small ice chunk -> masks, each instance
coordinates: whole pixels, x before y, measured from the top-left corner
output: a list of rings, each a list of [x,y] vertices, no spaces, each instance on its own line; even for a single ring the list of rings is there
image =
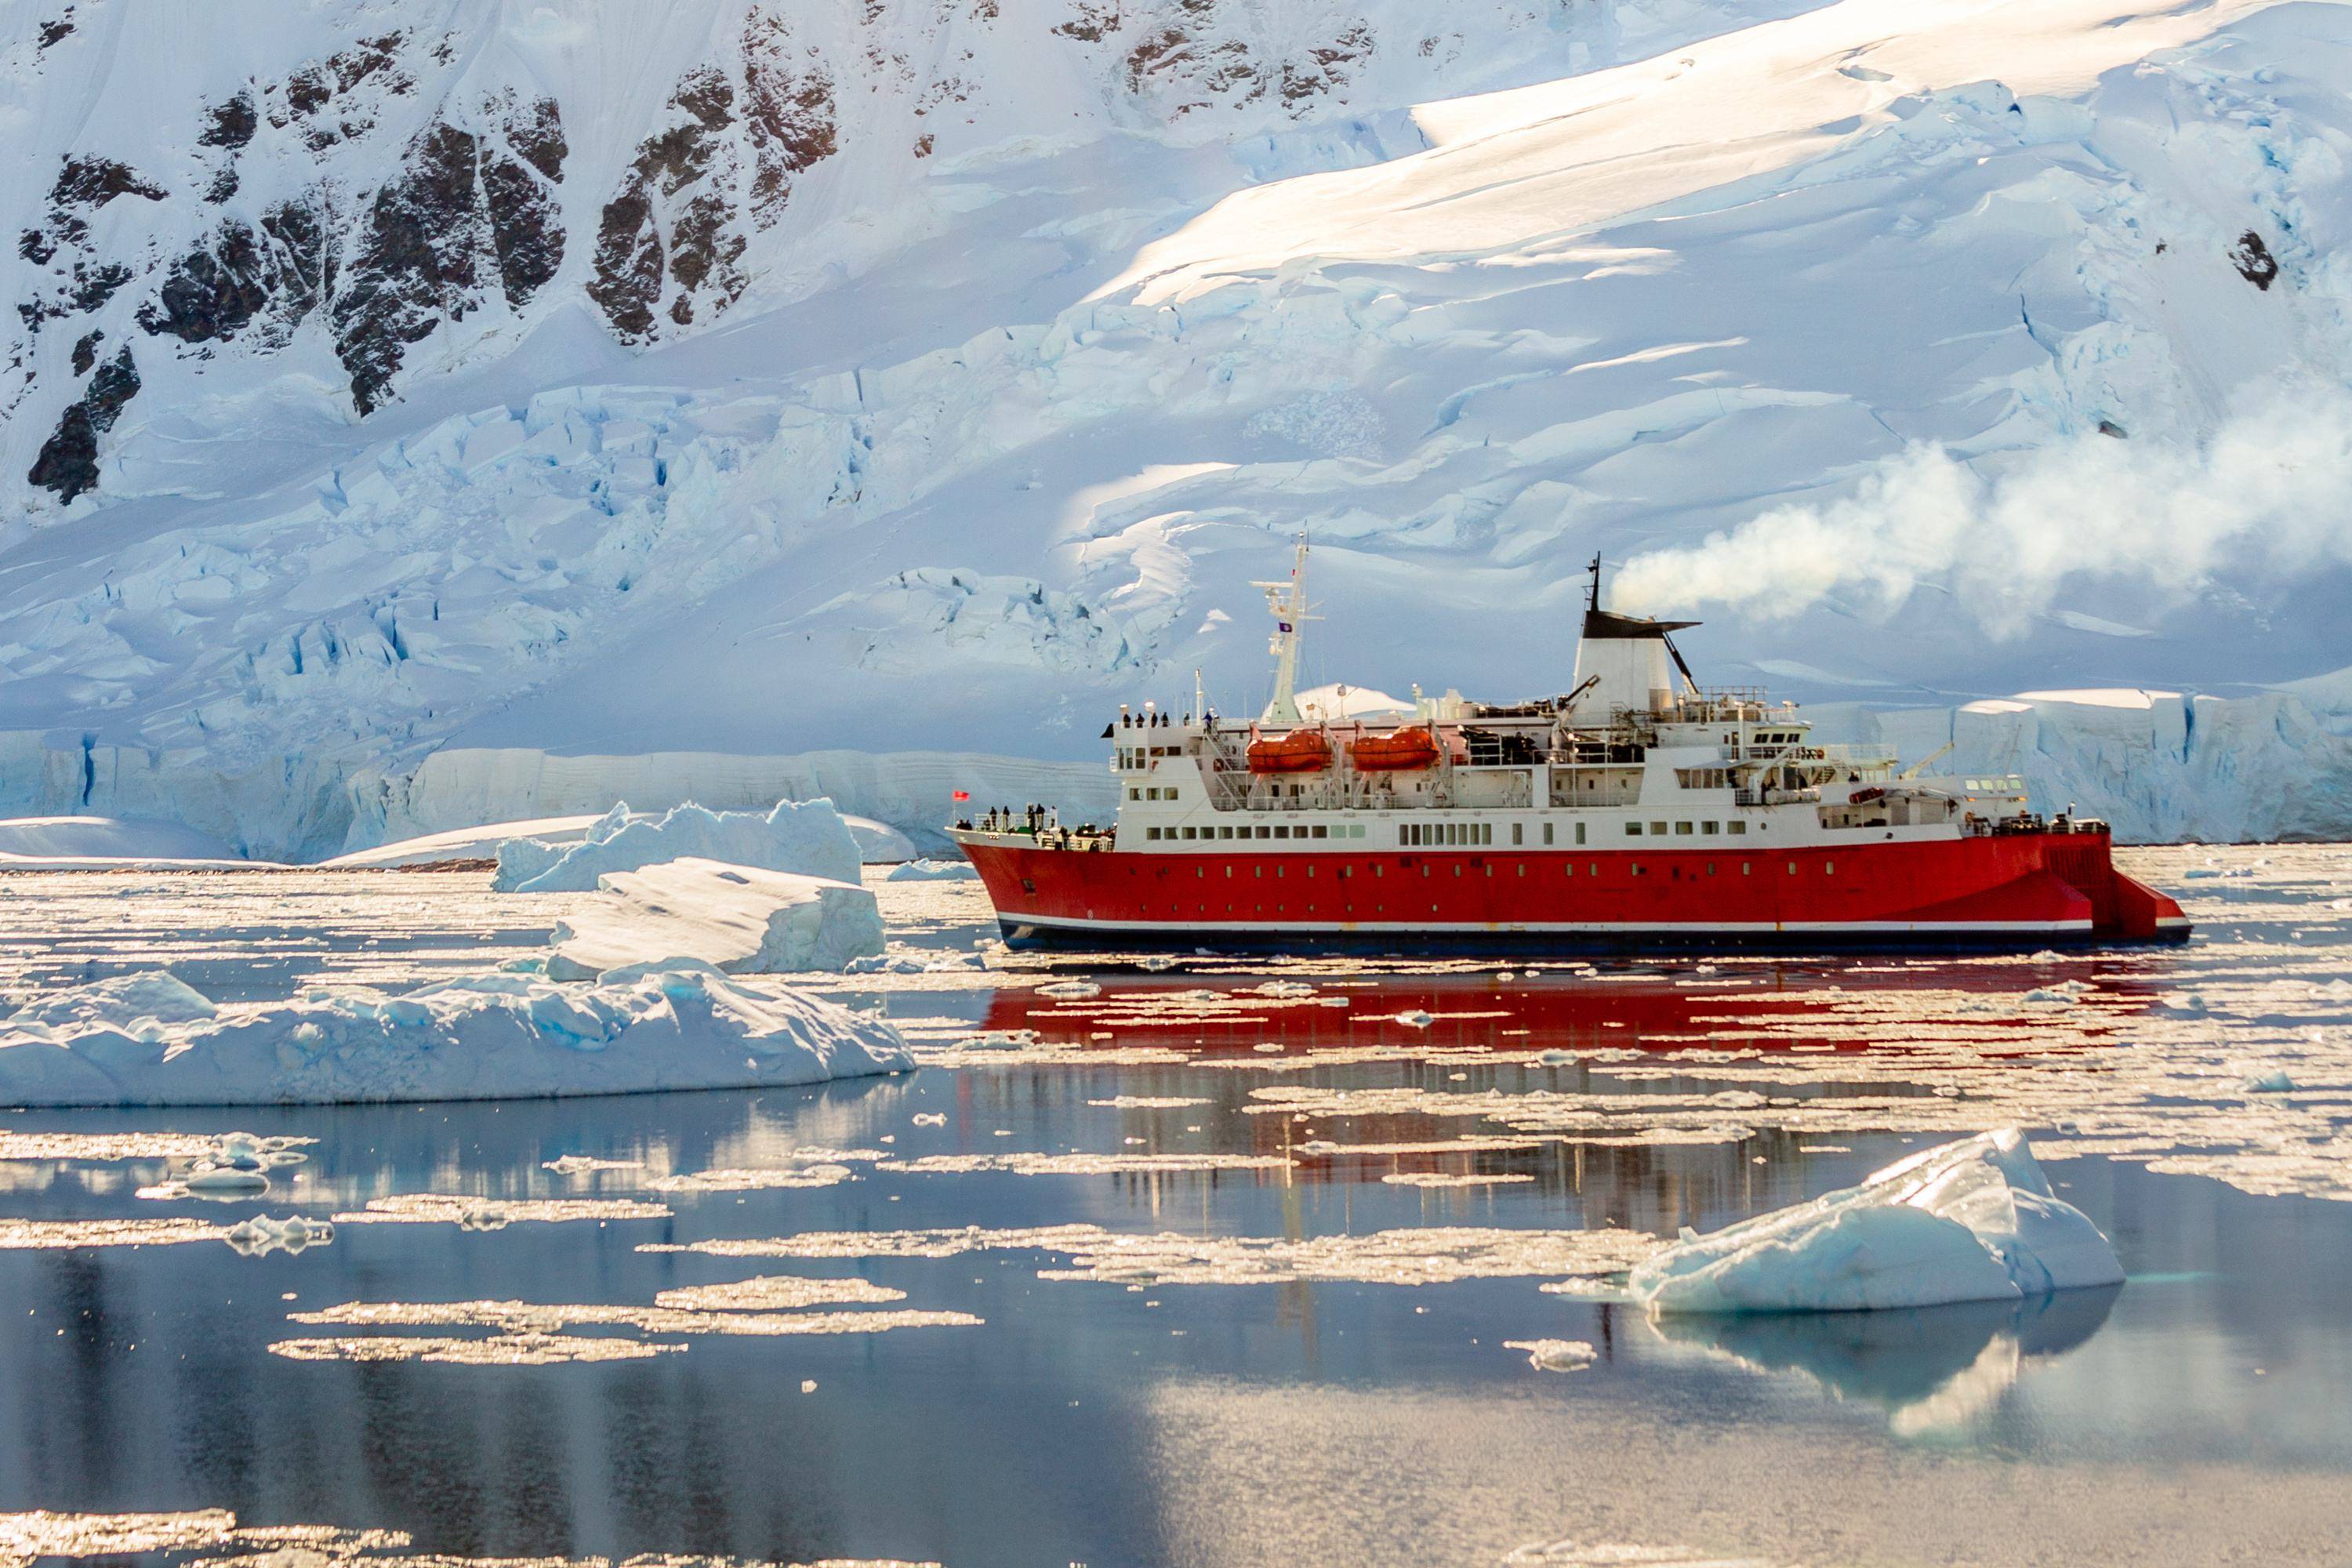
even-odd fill
[[[2273,1068],[2248,1076],[2243,1082],[2242,1089],[2249,1093],[2291,1093],[2296,1087],[2290,1076],[2283,1069]]]
[[[1395,1016],[1395,1022],[1413,1028],[1426,1028],[1434,1022],[1434,1016],[1425,1011],[1413,1009],[1402,1012]]]
[[[1561,1373],[1571,1373],[1584,1370],[1598,1362],[1598,1353],[1590,1342],[1573,1340],[1540,1339],[1528,1341],[1504,1341],[1504,1348],[1528,1352],[1530,1365],[1539,1370]]]
[[[1035,994],[1042,997],[1075,1000],[1093,997],[1100,994],[1101,985],[1091,982],[1073,979],[1048,983],[1036,987]]]
[[[2125,1275],[2112,1247],[2086,1215],[2053,1196],[2020,1130],[2011,1128],[1919,1152],[1873,1174],[1862,1184],[1701,1237],[1690,1235],[1636,1267],[1628,1284],[1632,1297],[1659,1315],[1914,1308],[1963,1301],[2038,1299],[2058,1289],[2120,1283]]]

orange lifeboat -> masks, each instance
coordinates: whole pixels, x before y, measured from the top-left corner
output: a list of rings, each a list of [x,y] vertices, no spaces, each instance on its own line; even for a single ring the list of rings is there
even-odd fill
[[[1413,726],[1381,734],[1361,736],[1349,744],[1349,753],[1357,770],[1366,772],[1412,771],[1429,768],[1437,762],[1440,752],[1435,740],[1428,727]]]
[[[1249,769],[1255,774],[1281,774],[1319,772],[1330,766],[1331,753],[1329,739],[1320,731],[1300,729],[1279,736],[1257,738],[1246,748]]]

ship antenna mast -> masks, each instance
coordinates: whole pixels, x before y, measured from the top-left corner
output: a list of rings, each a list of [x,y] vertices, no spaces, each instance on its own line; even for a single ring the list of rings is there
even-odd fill
[[[1259,721],[1268,727],[1293,728],[1304,722],[1295,700],[1300,633],[1304,622],[1312,618],[1305,592],[1308,546],[1303,529],[1297,540],[1292,574],[1286,582],[1255,582],[1251,585],[1265,591],[1276,628],[1268,647],[1276,661],[1273,692]]]
[[[1600,553],[1596,552],[1590,564],[1591,579],[1589,590],[1588,609],[1598,612],[1601,583],[1602,559]]]

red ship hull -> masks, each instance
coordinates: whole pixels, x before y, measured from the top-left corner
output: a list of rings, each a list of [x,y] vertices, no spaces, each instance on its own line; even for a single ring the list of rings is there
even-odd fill
[[[2190,927],[2175,901],[2114,869],[2103,833],[2022,833],[1784,850],[1562,851],[1540,850],[1239,853],[1045,849],[999,840],[965,842],[1012,945],[1088,948],[1186,945],[1231,951],[1546,952],[1672,948],[2020,947],[2187,940]]]

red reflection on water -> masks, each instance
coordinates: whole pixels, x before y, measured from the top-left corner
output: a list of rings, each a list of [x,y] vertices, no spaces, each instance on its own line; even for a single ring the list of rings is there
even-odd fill
[[[1219,976],[1094,977],[1101,991],[1086,998],[1056,998],[1025,988],[1002,988],[992,994],[982,1026],[996,1031],[1032,1030],[1044,1043],[1112,1047],[1161,1045],[1214,1053],[1281,1046],[1283,1053],[1388,1047],[1445,1051],[1623,1048],[1663,1052],[1695,1048],[1866,1052],[1875,1041],[1857,1036],[1856,1009],[1927,991],[2015,998],[2028,988],[2079,980],[2092,986],[2086,1011],[1929,1007],[1914,1016],[1918,1023],[1963,1025],[1973,1033],[2064,1034],[2088,1045],[2106,1035],[2116,1006],[2137,1013],[2154,993],[2081,963],[2036,968],[1908,965],[1880,970],[1774,968],[1709,974],[1586,973],[1390,975],[1316,981],[1308,996],[1267,994],[1265,981]]]

